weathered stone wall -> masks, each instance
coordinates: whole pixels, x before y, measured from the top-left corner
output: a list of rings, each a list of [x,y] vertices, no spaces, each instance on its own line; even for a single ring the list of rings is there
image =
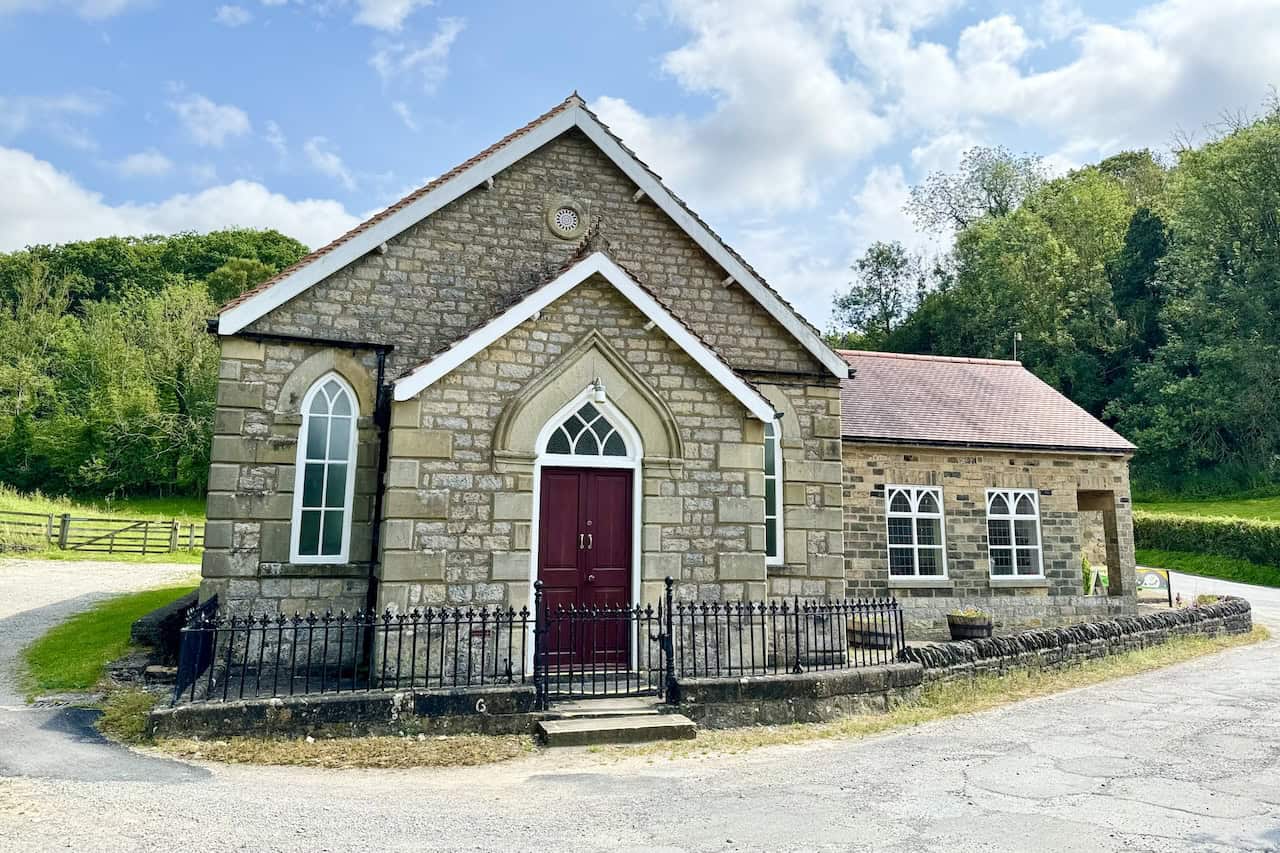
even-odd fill
[[[763,425],[659,329],[646,329],[647,318],[601,278],[586,282],[409,401],[395,404],[393,411],[381,593],[381,605],[401,610],[425,604],[504,604],[519,607],[529,601],[532,560],[534,481],[532,457],[494,454],[493,442],[506,410],[527,385],[585,360],[595,372],[605,373],[609,355],[620,357],[628,370],[611,370],[605,388],[625,406],[646,390],[658,398],[673,419],[682,458],[671,458],[672,442],[653,425],[638,424],[647,450],[642,470],[641,557],[642,601],[657,601],[666,575],[677,579],[676,594],[682,600],[759,600],[765,597]],[[838,463],[805,458],[831,452],[838,423],[831,415],[836,388],[799,386],[794,407],[801,435],[825,434],[791,442],[787,472],[797,477],[787,517],[794,522],[794,574],[818,582],[811,594],[825,594],[839,560]],[[590,379],[553,393],[556,408],[572,399]],[[525,447],[544,422],[539,420],[510,427],[526,433]],[[582,352],[578,345],[598,333],[605,342]],[[810,505],[837,500],[834,510]]]
[[[1136,582],[1127,458],[1119,456],[869,445],[845,441],[843,454],[845,571],[850,597],[895,595],[902,603],[909,638],[945,637],[947,612],[970,606],[992,613],[998,630],[1062,625],[1132,614],[1136,607]],[[888,568],[885,488],[889,485],[930,485],[942,489],[946,548],[946,578],[890,578]],[[1031,488],[1039,491],[1044,578],[992,578],[987,550],[986,495],[987,488]],[[1116,524],[1110,547],[1118,566],[1109,595],[1082,595],[1082,501],[1089,512],[1109,501]]]
[[[376,479],[377,433],[372,417],[375,403],[376,353],[346,352],[318,346],[256,342],[238,338],[224,338],[212,445],[201,594],[202,601],[217,593],[222,603],[243,612],[261,613],[352,610],[364,608],[370,559],[372,505]],[[291,522],[301,399],[314,382],[331,371],[339,373],[355,390],[359,404],[357,463],[349,563],[337,565],[305,565],[290,563]]]
[[[567,197],[578,204],[590,220],[598,219],[614,256],[666,302],[672,310],[737,368],[824,374],[811,355],[740,287],[724,287],[725,273],[673,222],[648,199],[632,200],[637,187],[579,131],[573,129],[497,175],[491,190],[481,185],[388,242],[386,254],[371,253],[253,324],[250,329],[296,335],[395,343],[389,376],[395,377],[495,314],[515,293],[543,280],[570,258],[578,243],[558,237],[547,226],[547,209]]]
[[[821,671],[728,679],[679,679],[678,692],[672,703],[679,711],[705,728],[724,728],[752,725],[780,725],[831,720],[852,714],[881,713],[918,700],[924,667],[914,661],[854,669]]]
[[[948,681],[986,675],[1003,675],[1016,671],[1059,669],[1091,660],[1165,643],[1171,638],[1194,635],[1245,634],[1252,630],[1251,607],[1247,600],[1236,598],[1226,598],[1214,604],[1124,617],[1109,621],[1024,632],[1012,636],[907,647],[899,653],[900,660],[922,664],[925,682]]]
[[[392,380],[505,307],[514,294],[546,279],[570,257],[578,241],[560,239],[546,225],[548,207],[571,198],[606,235],[611,253],[736,368],[768,386],[770,399],[784,399],[795,429],[783,429],[788,479],[784,496],[787,564],[763,572],[762,427],[742,418],[741,408],[655,330],[643,333],[634,311],[626,316],[628,363],[645,373],[674,410],[689,447],[680,466],[645,466],[642,571],[649,599],[667,573],[680,578],[682,598],[761,598],[770,594],[835,595],[843,588],[840,521],[838,387],[812,357],[740,287],[724,285],[724,272],[651,202],[634,200],[635,186],[577,131],[571,131],[498,175],[492,188],[477,187],[388,243],[252,324],[247,337],[225,339],[210,485],[210,530],[203,593],[261,610],[363,606],[376,449],[371,421],[361,420],[360,461],[351,562],[340,566],[294,566],[287,561],[298,413],[278,401],[313,372],[314,359],[346,359],[345,379],[370,386],[366,415],[372,412],[373,351],[344,354],[317,346],[323,338],[390,344],[385,376]],[[527,599],[527,563],[532,473],[492,457],[496,413],[544,368],[589,330],[604,328],[611,336],[622,327],[603,315],[579,315],[563,330],[531,324],[422,396],[394,408],[384,534],[383,603],[399,607],[435,601],[520,604]],[[254,342],[257,334],[315,338],[317,347]]]

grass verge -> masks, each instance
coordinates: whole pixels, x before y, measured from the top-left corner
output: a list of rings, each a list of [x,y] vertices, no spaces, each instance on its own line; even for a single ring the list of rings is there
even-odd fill
[[[1262,565],[1242,559],[1180,551],[1172,551],[1152,549],[1137,549],[1136,558],[1139,565],[1231,581],[1270,587],[1280,587],[1280,567]]]
[[[1224,650],[1260,642],[1270,637],[1266,629],[1257,625],[1249,635],[1177,638],[1163,645],[1084,663],[1071,669],[1004,676],[985,676],[969,681],[933,685],[923,689],[919,702],[898,707],[885,714],[848,716],[832,722],[700,731],[695,740],[663,742],[638,746],[594,747],[591,751],[603,757],[621,758],[635,756],[672,759],[717,754],[734,754],[761,747],[803,743],[817,740],[859,738],[955,716],[984,711],[1015,702],[1095,684],[1110,679],[1142,673]]]
[[[130,628],[135,619],[195,589],[194,584],[164,587],[111,598],[51,629],[23,651],[23,685],[29,696],[51,692],[89,690],[98,684],[108,663],[124,654],[129,645]]]
[[[0,485],[0,510],[60,514],[69,513],[75,516],[116,517],[140,520],[177,520],[183,523],[203,523],[205,519],[205,498],[197,496],[94,498],[75,498],[47,496],[40,492],[21,492],[9,486]]]
[[[1271,521],[1280,521],[1280,494],[1270,496],[1188,500],[1135,501],[1134,509],[1153,513],[1183,515],[1202,517],[1227,517]]]
[[[532,752],[535,748],[531,737],[526,735],[457,735],[448,737],[410,736],[387,736],[323,739],[272,739],[237,737],[224,740],[162,739],[154,744],[160,751],[175,757],[237,764],[282,765],[331,769],[441,767],[473,766],[507,761]]]

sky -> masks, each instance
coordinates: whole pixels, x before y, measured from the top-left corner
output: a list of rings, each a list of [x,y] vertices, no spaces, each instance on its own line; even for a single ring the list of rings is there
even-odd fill
[[[1149,3],[1072,0],[696,0],[487,2],[478,0],[0,0],[0,251],[114,234],[164,233],[235,226],[273,227],[317,247],[578,91],[608,125],[815,324],[827,326],[832,295],[851,281],[850,264],[873,240],[897,240],[927,253],[945,247],[948,236],[921,234],[902,210],[911,187],[933,171],[952,169],[974,144],[1042,155],[1057,173],[1132,147],[1169,152],[1176,138],[1202,138],[1224,114],[1256,113],[1280,81],[1280,0],[1157,0]]]

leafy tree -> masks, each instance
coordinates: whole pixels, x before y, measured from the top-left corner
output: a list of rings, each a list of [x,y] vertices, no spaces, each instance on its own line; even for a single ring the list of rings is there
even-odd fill
[[[875,242],[851,267],[858,278],[846,292],[835,297],[832,322],[845,332],[836,335],[839,344],[849,346],[875,346],[883,342],[907,313],[923,298],[926,281],[919,258],[909,254],[900,242]]]
[[[982,217],[1002,217],[1014,211],[1022,201],[1038,189],[1045,182],[1041,158],[1029,155],[1016,156],[1004,147],[972,147],[963,156],[958,171],[953,173],[937,172],[930,174],[923,183],[912,188],[906,210],[924,230],[932,231],[964,229]]]
[[[220,305],[273,276],[278,269],[259,260],[244,258],[233,258],[210,273],[205,282],[210,298],[216,305]]]

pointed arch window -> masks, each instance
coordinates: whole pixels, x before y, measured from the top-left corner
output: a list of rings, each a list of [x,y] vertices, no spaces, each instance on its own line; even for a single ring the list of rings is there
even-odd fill
[[[894,577],[946,577],[945,536],[942,495],[941,489],[935,487],[891,486],[886,488],[886,512],[888,537],[889,574]]]
[[[780,424],[776,421],[766,421],[764,425],[764,470],[766,563],[770,565],[778,565],[783,563],[782,511],[782,457],[780,439]]]
[[[1041,577],[1043,573],[1038,492],[1034,490],[988,490],[987,497],[988,546],[990,559],[990,572],[993,577]]]
[[[552,433],[547,443],[547,453],[553,455],[624,457],[628,455],[626,441],[600,409],[591,402],[586,402],[575,412],[569,415]]]
[[[317,381],[303,398],[302,409],[303,420],[298,442],[291,549],[291,561],[301,563],[340,563],[348,560],[355,475],[358,407],[354,393],[348,384],[335,374],[328,374]]]

